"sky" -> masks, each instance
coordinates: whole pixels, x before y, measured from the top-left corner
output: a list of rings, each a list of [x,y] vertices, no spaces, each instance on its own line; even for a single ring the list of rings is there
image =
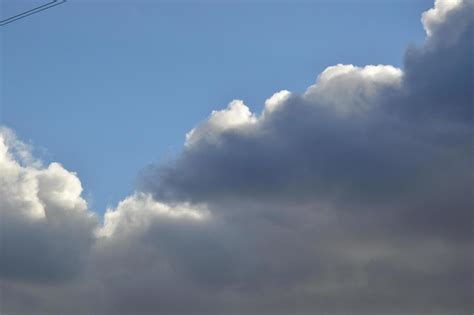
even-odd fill
[[[85,189],[85,195],[94,210],[101,213],[133,191],[137,173],[148,164],[168,159],[182,149],[185,133],[207,118],[211,111],[222,107],[235,98],[242,99],[255,111],[260,111],[266,98],[281,89],[303,92],[327,66],[340,63],[357,65],[376,64],[401,65],[406,44],[423,42],[424,34],[420,21],[420,14],[432,6],[432,1],[207,1],[93,1],[75,0],[1,28],[2,91],[0,120],[27,142],[31,142],[45,161],[58,161],[79,174]],[[39,0],[31,1],[3,0],[1,16],[5,18],[43,3]]]
[[[1,28],[0,221],[0,314],[5,315],[164,315],[187,314],[226,315],[467,315],[473,313],[474,271],[473,235],[474,183],[473,65],[474,0],[285,2],[268,1],[216,2],[124,2],[73,0]],[[2,4],[2,19],[28,8],[33,2],[7,2]]]

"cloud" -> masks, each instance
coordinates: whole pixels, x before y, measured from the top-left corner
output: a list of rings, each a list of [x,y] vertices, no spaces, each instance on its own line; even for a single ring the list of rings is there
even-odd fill
[[[464,122],[469,124],[473,119],[473,109],[472,104],[473,94],[472,90],[473,74],[473,47],[471,42],[474,32],[472,20],[473,1],[437,1],[434,12],[443,11],[436,14],[438,23],[432,30],[423,47],[408,47],[405,56],[404,79],[403,83],[405,95],[393,98],[392,103],[396,102],[401,110],[405,111],[406,119],[416,119]],[[424,21],[427,28],[429,24],[425,15]]]
[[[240,100],[233,100],[226,109],[219,111],[213,111],[206,122],[193,129],[188,133],[186,135],[186,139],[185,146],[191,146],[203,139],[207,141],[217,141],[217,137],[213,137],[218,133],[231,130],[243,129],[247,126],[257,122],[256,117],[251,113],[249,108]]]
[[[446,19],[448,14],[462,6],[463,3],[462,0],[435,0],[435,7],[423,13],[422,18],[423,25],[426,32],[430,38],[437,30],[441,25],[441,28]]]
[[[4,278],[29,282],[41,282],[60,281],[77,275],[87,259],[87,254],[93,242],[91,232],[98,223],[96,217],[88,211],[86,201],[80,197],[82,190],[80,182],[76,175],[66,170],[59,163],[52,163],[47,167],[43,167],[40,162],[34,160],[27,145],[18,140],[11,130],[3,128],[0,132],[0,208],[2,257],[0,261],[0,275]]]
[[[188,205],[170,205],[154,201],[151,195],[142,193],[137,193],[120,202],[116,209],[109,209],[105,214],[103,227],[97,231],[99,236],[108,237],[112,237],[117,234],[144,228],[150,225],[150,218],[156,217],[162,220],[181,220],[200,221],[205,220],[208,215],[205,211],[200,211],[192,208]]]
[[[147,167],[140,175],[140,184],[136,192],[105,213],[103,224],[99,225],[80,196],[82,189],[78,177],[55,162],[46,168],[32,157],[29,148],[5,129],[0,134],[0,213],[2,220],[2,259],[0,263],[2,314],[250,314],[434,314],[472,314],[473,271],[472,234],[474,173],[472,166],[473,156],[472,73],[473,1],[436,1],[434,8],[423,14],[422,22],[427,32],[426,42],[421,46],[407,48],[403,70],[387,65],[338,65],[327,68],[303,94],[283,90],[268,98],[261,114],[252,113],[242,100],[232,101],[225,109],[212,112],[209,118],[187,133],[183,151],[172,161]]]
[[[370,65],[362,68],[351,65],[340,65],[329,67],[318,77],[317,83],[310,87],[303,96],[309,102],[317,104],[320,106],[329,106],[333,109],[342,112],[353,112],[369,110],[368,106],[373,106],[376,100],[380,95],[376,94],[383,92],[385,87],[397,87],[400,83],[402,76],[402,71],[392,66],[379,65],[377,66]]]

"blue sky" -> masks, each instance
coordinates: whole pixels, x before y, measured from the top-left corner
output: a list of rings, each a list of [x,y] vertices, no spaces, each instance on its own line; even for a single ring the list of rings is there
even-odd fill
[[[103,212],[107,205],[113,205],[132,191],[137,173],[148,164],[168,159],[181,150],[185,133],[207,117],[212,110],[224,108],[232,99],[243,99],[253,111],[260,112],[265,99],[281,89],[300,92],[313,83],[317,75],[328,66],[340,63],[364,64],[391,64],[400,67],[406,46],[411,43],[419,43],[425,38],[419,15],[433,5],[432,1],[310,1],[303,2],[259,1],[203,1],[185,2],[137,1],[132,4],[123,2],[70,0],[65,4],[0,28],[2,68],[1,122],[15,131],[19,137],[31,142],[45,161],[60,161],[68,169],[78,173],[93,210]],[[1,14],[4,18],[42,3],[37,1],[4,0]]]

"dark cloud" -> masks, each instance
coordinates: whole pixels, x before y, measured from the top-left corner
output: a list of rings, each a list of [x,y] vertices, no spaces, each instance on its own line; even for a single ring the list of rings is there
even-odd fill
[[[464,1],[457,10],[453,10],[447,13],[443,23],[437,26],[435,33],[430,36],[422,48],[410,47],[407,51],[405,57],[405,68],[404,91],[407,95],[407,99],[396,100],[407,113],[409,117],[415,117],[426,120],[431,119],[438,119],[442,122],[451,121],[457,121],[467,123],[472,123],[473,117],[473,95],[472,85],[474,73],[474,49],[473,43],[474,33],[474,26],[472,22],[473,9],[474,5],[472,1]]]
[[[287,271],[300,271],[288,277],[297,283],[286,283],[287,288],[314,283],[303,278],[315,276],[314,282],[324,286],[319,277],[328,273],[326,266],[334,266],[334,273],[346,274],[348,279],[329,279],[329,284],[338,287],[327,310],[344,312],[348,310],[365,314],[374,312],[433,313],[437,311],[466,312],[472,307],[469,297],[472,293],[472,230],[474,202],[472,197],[473,177],[472,125],[473,84],[472,45],[473,32],[472,3],[465,1],[450,10],[441,10],[442,2],[425,22],[430,34],[423,46],[408,48],[402,75],[392,68],[380,66],[361,68],[340,65],[327,69],[304,95],[281,93],[268,102],[262,115],[258,117],[246,112],[242,103],[237,110],[234,101],[227,110],[213,114],[208,121],[194,129],[188,136],[186,149],[174,162],[150,167],[143,172],[142,189],[152,192],[157,200],[205,202],[230,222],[260,220],[258,231],[244,232],[253,242],[268,230],[268,221],[288,226],[298,240],[274,251],[301,258],[312,267],[293,261],[284,262],[276,274],[270,274],[275,261],[267,262],[258,277],[267,285]],[[321,207],[329,207],[329,220],[326,224],[343,235],[330,231],[320,232],[313,229],[305,238],[300,230],[305,220],[319,227],[317,213],[321,213]],[[344,253],[344,248],[333,249],[335,242],[344,237],[355,241],[353,250],[367,255],[358,262],[352,262]],[[308,301],[326,295],[315,293],[303,303],[302,309],[313,307],[317,304]],[[277,242],[288,242],[288,236],[277,233],[270,236]],[[438,262],[431,271],[423,261],[434,260]],[[263,259],[276,253],[257,250]],[[314,251],[308,251],[309,243],[299,246],[306,239],[314,244]],[[355,289],[359,277],[367,282]],[[420,243],[419,247],[411,248],[411,243]],[[441,259],[451,260],[442,266]],[[335,258],[334,251],[343,253]],[[371,246],[373,238],[379,241]],[[366,283],[376,283],[375,288]]]
[[[25,168],[12,156],[0,160],[1,180],[8,181],[8,189],[0,189],[0,212],[9,224],[1,227],[5,238],[0,266],[2,314],[230,314],[406,314],[472,314],[474,283],[472,240],[473,183],[472,62],[473,1],[436,1],[435,8],[422,15],[427,37],[422,47],[408,47],[403,71],[390,66],[359,67],[339,65],[326,69],[302,96],[284,90],[268,99],[261,115],[253,115],[241,100],[232,102],[227,109],[213,112],[209,119],[188,133],[184,150],[175,160],[146,168],[141,175],[140,190],[106,213],[103,226],[97,226],[80,195],[76,176],[58,166]]]
[[[208,121],[194,129],[188,136],[188,144],[183,153],[172,163],[150,167],[143,172],[142,188],[153,193],[156,199],[214,203],[219,205],[219,212],[227,211],[226,202],[231,204],[245,201],[286,203],[290,206],[314,201],[331,203],[337,210],[359,208],[366,215],[375,216],[382,211],[396,211],[395,219],[405,228],[411,228],[416,232],[431,230],[450,236],[462,236],[470,238],[473,201],[471,197],[473,180],[472,161],[472,106],[473,102],[472,29],[472,2],[465,1],[452,10],[432,12],[436,16],[425,21],[431,35],[423,46],[408,48],[403,74],[392,67],[376,66],[361,68],[340,65],[327,69],[304,95],[286,94],[269,102],[260,118],[253,116],[243,104],[234,102],[226,110],[214,113]]]

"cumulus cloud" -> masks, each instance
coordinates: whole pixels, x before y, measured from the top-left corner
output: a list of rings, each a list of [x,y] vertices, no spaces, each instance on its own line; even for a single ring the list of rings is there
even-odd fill
[[[2,257],[0,261],[0,275],[8,279],[30,282],[58,281],[75,276],[82,268],[93,240],[91,233],[97,223],[95,215],[88,211],[86,201],[80,197],[82,190],[81,183],[75,174],[66,170],[58,163],[53,163],[46,167],[42,166],[41,162],[34,160],[27,145],[18,140],[11,130],[3,128],[0,132],[0,228]]]
[[[327,68],[302,95],[284,90],[268,98],[261,114],[254,113],[240,100],[232,101],[227,108],[212,112],[209,118],[187,133],[183,150],[174,161],[150,166],[141,172],[138,190],[105,213],[103,225],[99,225],[80,196],[82,190],[78,177],[55,162],[46,168],[33,159],[28,148],[5,129],[0,134],[0,213],[2,221],[2,260],[0,264],[2,313],[8,314],[256,314],[468,314],[472,313],[473,274],[472,229],[474,202],[472,87],[473,82],[472,43],[474,25],[472,0],[439,1],[421,17],[428,36],[423,46],[407,48],[403,70],[387,65],[338,65]]]
[[[249,108],[240,100],[233,100],[226,109],[212,112],[208,120],[204,123],[193,129],[188,133],[186,135],[186,140],[185,145],[190,146],[202,139],[209,141],[216,141],[219,139],[216,135],[222,132],[230,130],[244,130],[247,125],[255,123],[257,120],[255,116],[251,113]]]
[[[381,65],[375,66],[371,65],[362,68],[351,65],[340,65],[329,67],[323,71],[318,78],[317,83],[309,88],[304,95],[304,98],[310,102],[316,103],[322,106],[331,106],[332,108],[341,112],[355,112],[365,110],[369,110],[376,102],[378,97],[384,97],[376,94],[383,93],[385,87],[397,87],[400,83],[402,75],[402,71],[392,66]]]
[[[428,36],[432,36],[434,32],[436,32],[439,27],[442,26],[446,19],[448,14],[449,14],[453,11],[462,6],[462,0],[436,0],[433,8],[423,13],[422,18],[423,25],[426,32]]]
[[[137,193],[120,202],[116,209],[109,209],[105,214],[103,227],[97,231],[99,236],[112,237],[119,233],[126,233],[126,231],[134,231],[150,225],[150,217],[156,217],[162,220],[185,220],[198,221],[205,220],[208,215],[205,211],[200,211],[193,208],[188,205],[170,205],[154,201],[151,195],[142,193]]]

